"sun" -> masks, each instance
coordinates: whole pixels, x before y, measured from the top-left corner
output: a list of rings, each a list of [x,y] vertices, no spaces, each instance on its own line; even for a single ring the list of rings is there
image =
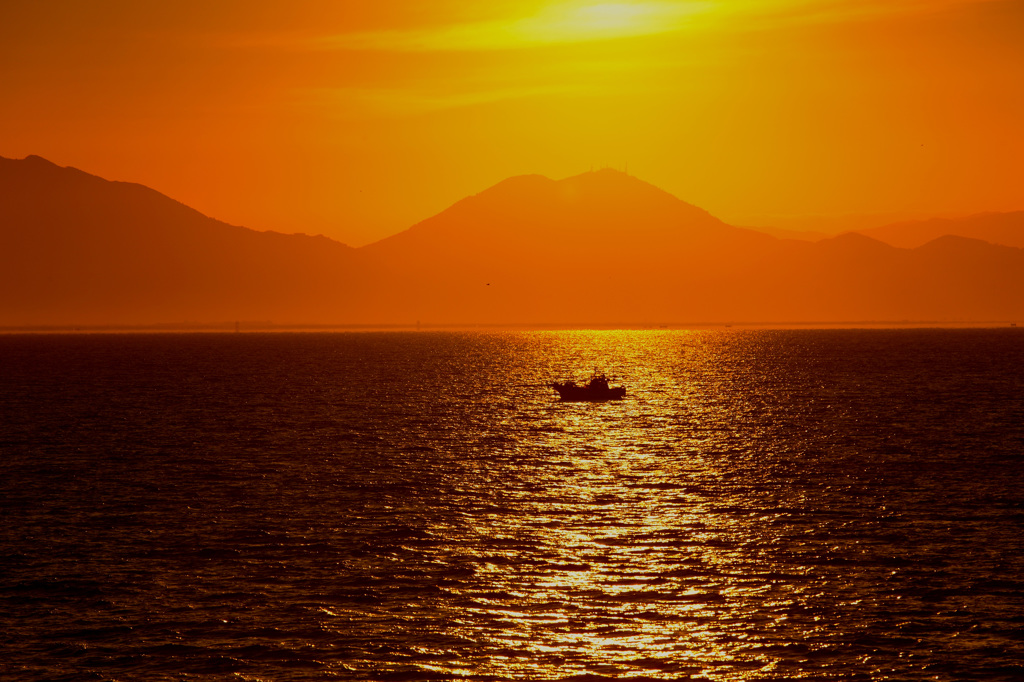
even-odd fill
[[[652,21],[652,9],[651,5],[617,3],[603,3],[592,5],[582,6],[575,12],[576,18],[576,29],[582,33],[596,35],[630,33],[637,31],[645,32],[655,27]]]
[[[533,42],[547,43],[576,42],[622,38],[670,32],[684,27],[687,21],[707,10],[711,3],[707,2],[667,1],[662,0],[635,2],[577,2],[552,4],[536,15],[522,22],[519,27],[525,38]]]

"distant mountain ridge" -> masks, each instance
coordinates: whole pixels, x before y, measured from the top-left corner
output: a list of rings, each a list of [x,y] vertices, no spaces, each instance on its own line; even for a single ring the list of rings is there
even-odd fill
[[[913,249],[896,248],[864,234],[847,234],[814,243],[777,238],[755,230],[731,226],[643,180],[608,169],[555,181],[539,175],[511,177],[401,232],[357,250],[326,238],[255,231],[217,221],[142,185],[109,181],[35,157],[20,160],[0,159],[0,326],[122,324],[267,320],[282,324],[410,324],[418,320],[431,323],[610,324],[754,322],[929,321],[992,321],[1024,318],[1024,249],[953,237],[941,237]]]
[[[447,209],[407,230],[365,247],[365,251],[375,253],[397,252],[405,245],[421,242],[428,234],[430,239],[460,240],[464,243],[478,241],[482,238],[499,238],[506,241],[529,240],[546,243],[551,248],[565,249],[581,242],[612,238],[626,227],[635,234],[650,235],[684,223],[690,230],[735,230],[697,206],[692,206],[641,180],[610,170],[603,170],[556,181],[537,175],[511,177],[478,194],[463,199]],[[558,231],[551,231],[551,224],[557,222]],[[447,248],[457,248],[456,243],[448,243]]]
[[[959,218],[934,218],[929,220],[900,222],[860,231],[860,233],[901,248],[916,248],[938,238],[949,235],[978,239],[1000,245],[1024,248],[1024,211],[1003,213],[985,213]]]
[[[262,319],[269,308],[295,322],[307,315],[319,317],[345,308],[341,302],[324,309],[304,294],[309,290],[327,287],[347,291],[358,268],[352,248],[326,238],[255,231],[214,220],[143,185],[105,180],[73,168],[63,168],[34,155],[22,160],[0,159],[0,324],[70,324],[151,323],[182,320],[213,320]]]

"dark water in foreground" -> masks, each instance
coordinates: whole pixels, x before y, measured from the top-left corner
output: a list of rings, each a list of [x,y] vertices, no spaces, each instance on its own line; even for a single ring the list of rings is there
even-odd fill
[[[1024,680],[1024,333],[1008,330],[457,333],[24,336],[0,337],[0,673],[2,679],[322,679],[435,680],[773,679]],[[559,404],[545,382],[596,367],[622,378],[631,392],[621,404]]]

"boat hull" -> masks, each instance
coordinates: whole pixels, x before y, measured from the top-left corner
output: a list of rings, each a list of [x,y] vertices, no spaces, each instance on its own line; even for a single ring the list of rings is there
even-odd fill
[[[623,399],[627,390],[623,387],[596,389],[584,386],[567,386],[555,384],[553,386],[558,393],[562,401],[567,402],[600,402]]]

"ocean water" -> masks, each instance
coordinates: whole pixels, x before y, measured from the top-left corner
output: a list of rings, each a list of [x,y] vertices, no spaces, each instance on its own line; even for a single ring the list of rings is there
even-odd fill
[[[0,679],[475,680],[1024,680],[1024,333],[1015,329],[966,330],[678,331],[462,333],[15,335],[0,339]],[[559,403],[547,382],[586,375],[596,366],[629,388],[625,401],[602,404]]]

